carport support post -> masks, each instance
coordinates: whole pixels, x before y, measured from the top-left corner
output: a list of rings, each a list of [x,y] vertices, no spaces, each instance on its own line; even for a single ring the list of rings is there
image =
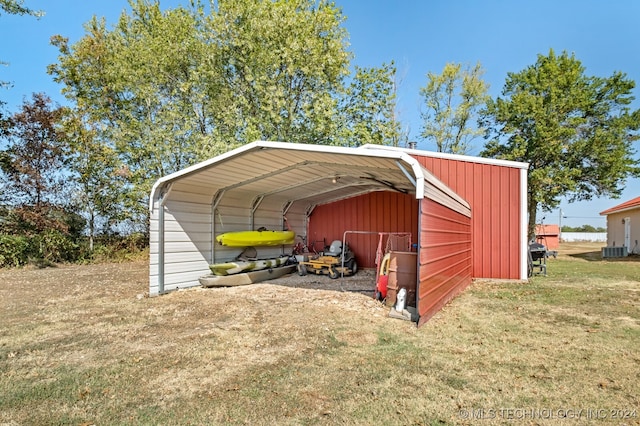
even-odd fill
[[[159,225],[158,234],[158,277],[158,294],[164,294],[164,268],[165,264],[164,260],[165,250],[164,244],[165,238],[164,211],[164,206],[162,202],[160,202],[158,212],[158,227]]]
[[[158,197],[158,276],[158,294],[163,294],[165,291],[165,205],[166,199],[172,189],[172,184],[167,184],[160,189]]]
[[[217,208],[226,190],[218,190],[214,196],[211,203],[211,228],[210,226],[211,233],[210,238],[211,244],[211,248],[210,263],[215,263],[216,258],[215,254],[215,250],[216,244],[215,245],[216,225],[216,214],[220,215]],[[220,216],[221,223],[222,221]]]

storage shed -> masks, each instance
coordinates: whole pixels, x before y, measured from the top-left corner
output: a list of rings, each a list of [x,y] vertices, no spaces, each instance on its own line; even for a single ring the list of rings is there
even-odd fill
[[[326,241],[348,237],[362,267],[374,267],[375,232],[411,232],[417,254],[417,284],[415,305],[420,316],[419,325],[426,321],[443,305],[470,284],[472,278],[526,279],[526,164],[377,146],[351,148],[258,141],[159,179],[153,186],[150,197],[150,295],[158,295],[175,289],[199,285],[199,277],[208,273],[209,264],[232,260],[239,251],[215,244],[215,236],[225,232],[259,229],[290,229],[308,243],[318,239]],[[264,257],[291,252],[291,247],[261,247],[259,255]],[[361,233],[346,234],[347,230]]]
[[[555,224],[537,224],[535,229],[536,242],[545,246],[549,250],[558,250],[560,241],[560,226]]]
[[[640,254],[640,248],[639,244],[640,236],[640,196],[627,201],[600,212],[600,215],[606,216],[607,220],[607,247],[602,248],[602,253],[603,257],[623,257],[632,254]]]

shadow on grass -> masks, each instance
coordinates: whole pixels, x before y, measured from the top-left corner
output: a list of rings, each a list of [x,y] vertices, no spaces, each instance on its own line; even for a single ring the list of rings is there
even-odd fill
[[[640,262],[640,255],[636,254],[631,254],[626,257],[616,258],[603,258],[601,251],[590,251],[586,252],[569,254],[567,256],[582,259],[588,261],[593,261],[616,262]]]

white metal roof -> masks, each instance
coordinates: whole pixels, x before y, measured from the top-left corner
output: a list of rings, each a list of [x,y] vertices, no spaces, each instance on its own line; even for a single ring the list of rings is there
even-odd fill
[[[451,201],[468,214],[469,205],[419,164],[417,160],[402,150],[376,149],[372,147],[365,149],[265,141],[257,141],[161,178],[152,187],[149,207],[153,209],[154,201],[170,191],[171,185],[175,182],[191,187],[199,194],[214,197],[223,195],[229,191],[241,191],[243,196],[258,199],[265,196],[284,203],[302,202],[309,208],[375,191],[389,190],[412,194],[418,199],[424,198],[426,190],[430,197],[434,192],[447,194],[444,198]]]

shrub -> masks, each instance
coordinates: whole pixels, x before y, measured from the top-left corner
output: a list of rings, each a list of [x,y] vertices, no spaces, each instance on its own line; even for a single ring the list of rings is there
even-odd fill
[[[132,234],[127,236],[106,236],[96,239],[94,249],[90,256],[93,261],[100,262],[110,261],[113,262],[120,262],[140,259],[146,255],[148,245],[146,236],[143,234]]]
[[[47,263],[72,262],[77,259],[79,252],[79,247],[68,236],[57,230],[53,229],[49,229],[38,235],[31,238],[31,248],[30,253],[36,261],[43,261]]]
[[[87,239],[77,240],[59,230],[49,229],[37,234],[29,236],[0,233],[0,268],[22,266],[30,263],[40,267],[50,266],[56,263],[64,263],[119,262],[143,259],[147,254],[147,240],[145,234],[134,234],[127,236],[107,236],[96,239],[94,250],[90,251]]]
[[[25,265],[28,259],[29,243],[29,238],[22,236],[17,236],[2,234],[0,234],[0,267],[15,267]]]

